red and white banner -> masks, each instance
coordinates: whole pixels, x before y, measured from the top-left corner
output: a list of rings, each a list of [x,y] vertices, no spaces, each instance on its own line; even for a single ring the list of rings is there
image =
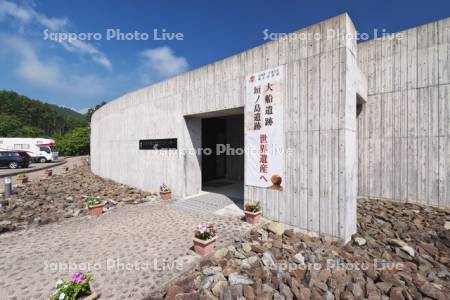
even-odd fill
[[[283,190],[284,162],[284,112],[283,108],[284,84],[284,67],[280,66],[275,68],[263,71],[246,77],[245,127],[245,146],[246,150],[245,163],[245,184],[252,186],[261,187],[279,190]]]

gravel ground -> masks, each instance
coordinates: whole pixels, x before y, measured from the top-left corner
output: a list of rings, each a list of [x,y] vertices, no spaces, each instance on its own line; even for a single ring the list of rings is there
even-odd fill
[[[16,184],[13,189],[14,193],[11,198],[7,199],[0,198],[0,233],[37,226],[87,214],[86,203],[86,198],[97,197],[108,203],[105,209],[111,209],[124,204],[148,202],[157,198],[155,194],[148,193],[108,180],[103,179],[91,173],[85,159],[81,158],[71,158],[68,162],[69,170],[64,172],[64,166],[54,168],[55,174],[48,178],[43,177],[43,171],[29,174],[31,182],[21,185]]]
[[[199,217],[181,210],[170,208],[165,204],[147,204],[128,206],[113,210],[97,218],[87,216],[20,231],[11,232],[0,235],[0,299],[48,299],[51,294],[58,279],[66,279],[77,270],[90,269],[95,278],[95,286],[102,295],[101,299],[140,299],[160,288],[164,283],[180,274],[194,262],[199,261],[199,256],[190,250],[192,243],[192,229],[200,223],[214,224],[220,231],[219,247],[232,242],[237,237],[250,229],[249,225],[234,217],[217,216],[212,214]]]
[[[399,203],[374,199],[360,199],[358,203],[358,232],[353,237],[352,241],[344,245],[339,242],[334,242],[284,229],[281,224],[272,223],[251,232],[248,236],[228,247],[221,257],[209,258],[178,282],[174,282],[168,290],[162,291],[145,300],[165,299],[169,300],[196,299],[208,300],[225,299],[278,299],[322,299],[326,300],[341,299],[349,300],[358,299],[383,300],[428,299],[448,300],[450,292],[450,211],[406,203]]]
[[[220,197],[204,195],[197,199],[162,202],[156,196],[94,176],[85,164],[48,179],[34,178],[32,183],[17,187],[13,198],[1,200],[3,205],[0,212],[0,299],[49,299],[57,279],[67,279],[72,272],[88,270],[95,276],[94,285],[101,294],[101,299],[281,299],[394,299],[448,299],[450,291],[450,211],[418,205],[373,199],[358,199],[358,231],[347,245],[286,230],[279,223],[270,223],[261,228],[251,227],[237,217],[215,215],[213,211],[225,205]],[[200,223],[214,224],[219,230],[218,250],[213,257],[203,260],[191,251],[192,229]],[[93,197],[98,196],[109,202],[104,214],[97,218],[86,216],[85,201],[86,196]],[[183,280],[174,283],[174,279],[188,273]],[[168,282],[171,289],[161,290]],[[203,204],[200,210],[196,201]]]
[[[13,172],[21,171],[21,173],[27,173],[30,181],[37,181],[44,177],[44,170],[32,171],[34,167],[35,168],[41,167],[45,165],[46,166],[50,166],[55,164],[53,163],[47,163],[43,164],[39,163],[33,163],[31,168],[14,170],[6,169],[0,169],[0,175],[4,175]],[[80,156],[76,157],[69,157],[65,158],[67,163],[60,165],[51,168],[54,174],[62,174],[65,166],[73,167],[75,165],[80,165],[83,159],[87,158],[84,156]],[[16,176],[12,176],[12,183],[14,184],[18,183],[15,181]],[[0,190],[3,194],[3,178],[0,187]],[[62,159],[64,158],[59,158]]]
[[[31,174],[31,182],[24,185],[15,185],[14,194],[10,199],[0,199],[0,286],[0,299],[48,299],[52,292],[58,279],[68,279],[73,272],[86,270],[92,272],[95,278],[94,285],[102,295],[102,299],[140,299],[160,288],[168,281],[188,269],[194,262],[198,262],[199,258],[192,250],[192,229],[201,223],[214,224],[220,231],[219,247],[232,242],[237,237],[249,230],[250,226],[236,217],[215,215],[210,212],[199,215],[176,204],[178,200],[162,202],[156,194],[148,193],[95,176],[82,158],[69,159],[70,170],[65,172],[60,166],[51,178],[43,178],[39,172]],[[97,197],[108,202],[103,214],[98,218],[87,216],[86,201],[87,197]],[[218,201],[215,197],[211,197],[210,201]]]

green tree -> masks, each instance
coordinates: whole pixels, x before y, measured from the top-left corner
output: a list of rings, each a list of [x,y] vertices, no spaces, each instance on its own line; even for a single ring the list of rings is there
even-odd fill
[[[15,136],[19,134],[19,130],[22,126],[20,119],[14,116],[12,116],[4,114],[0,114],[0,136],[3,137],[11,137]]]
[[[21,129],[19,134],[14,136],[29,137],[47,137],[47,136],[43,131],[42,129],[30,126],[23,126]]]
[[[67,133],[63,136],[57,139],[56,145],[56,149],[63,155],[69,156],[80,155],[84,155],[89,154],[90,150],[90,132],[88,128],[76,128]]]
[[[0,120],[1,136],[27,137],[48,136],[60,136],[69,131],[75,128],[82,127],[87,127],[88,123],[85,115],[80,114],[70,109],[51,104],[44,103],[40,101],[31,99],[25,96],[20,95],[13,91],[8,91],[2,90],[0,93],[0,114],[12,117],[14,119],[7,119],[3,116]],[[21,127],[25,126],[27,127],[23,133]]]
[[[86,115],[81,114],[68,108],[46,103],[20,95],[13,91],[0,90],[0,136],[5,137],[53,137],[57,142],[57,150],[63,155],[82,155],[89,154],[90,146],[90,132],[88,127],[93,113],[107,103],[103,102],[91,108]]]
[[[96,105],[95,107],[89,108],[86,114],[86,119],[89,124],[90,124],[93,113],[100,108],[106,104],[106,102],[102,101],[104,102],[100,102],[102,103]]]

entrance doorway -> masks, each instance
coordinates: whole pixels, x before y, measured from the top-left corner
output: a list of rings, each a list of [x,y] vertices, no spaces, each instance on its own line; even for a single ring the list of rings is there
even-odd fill
[[[203,183],[219,179],[226,179],[226,168],[227,158],[225,154],[217,152],[217,145],[226,145],[227,125],[227,120],[224,118],[207,118],[202,120],[202,145],[203,149],[211,149],[210,153],[205,153],[205,150],[202,154],[202,183]]]
[[[202,148],[203,148],[201,161],[202,181],[202,190],[227,196],[229,198],[242,208],[244,195],[244,155],[243,151],[244,147],[244,116],[241,112],[240,114],[209,117],[202,119]]]

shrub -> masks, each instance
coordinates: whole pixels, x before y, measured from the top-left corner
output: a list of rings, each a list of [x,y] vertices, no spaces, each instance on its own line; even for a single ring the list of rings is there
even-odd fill
[[[64,155],[69,156],[81,155],[85,155],[89,154],[90,150],[90,133],[88,128],[78,128],[74,129],[57,140],[56,147],[57,150]]]

